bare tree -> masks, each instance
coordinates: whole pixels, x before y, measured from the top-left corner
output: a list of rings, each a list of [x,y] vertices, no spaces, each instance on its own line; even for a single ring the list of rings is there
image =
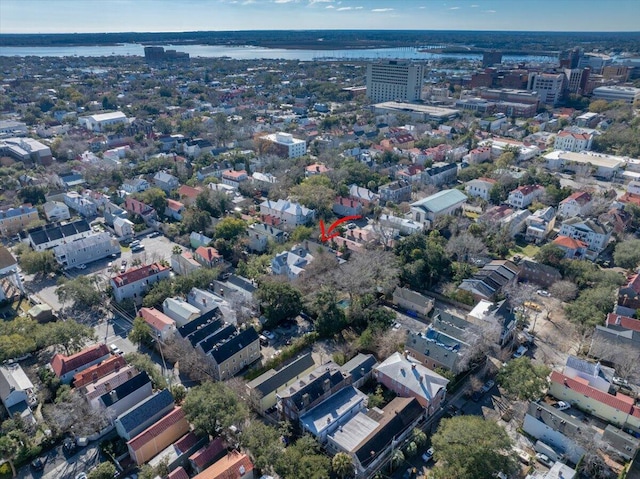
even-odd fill
[[[572,282],[568,280],[562,280],[554,283],[549,289],[550,293],[555,297],[564,302],[572,300],[576,298],[578,291],[577,286]]]
[[[473,259],[487,254],[487,248],[482,239],[472,235],[466,231],[464,231],[449,240],[446,246],[446,250],[449,254],[454,255],[458,261],[471,262]]]
[[[512,307],[522,307],[524,303],[529,301],[535,297],[536,287],[535,285],[528,283],[514,282],[504,287],[503,291]]]
[[[462,371],[466,370],[474,363],[486,356],[499,356],[501,351],[500,344],[500,337],[502,329],[501,325],[496,322],[482,321],[478,323],[474,323],[473,327],[466,329],[464,336],[464,342],[468,345],[461,349],[460,356],[457,367]]]
[[[109,423],[109,418],[105,413],[104,409],[96,408],[92,408],[84,399],[79,392],[74,390],[70,392],[68,399],[45,407],[43,413],[48,422],[53,425],[62,434],[70,432],[77,435],[82,436],[91,435],[105,428]]]
[[[215,377],[215,370],[213,360],[210,356],[205,354],[199,348],[194,348],[188,340],[180,337],[177,334],[165,343],[163,351],[167,361],[178,365],[180,372],[186,374],[191,380],[198,381],[210,380]]]

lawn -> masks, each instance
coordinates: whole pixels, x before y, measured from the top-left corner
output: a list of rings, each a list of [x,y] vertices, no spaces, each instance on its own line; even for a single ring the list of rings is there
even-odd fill
[[[517,255],[524,256],[532,258],[536,255],[540,248],[537,246],[530,244],[526,244],[520,245],[516,244],[516,246],[509,251],[509,255],[512,256]]]

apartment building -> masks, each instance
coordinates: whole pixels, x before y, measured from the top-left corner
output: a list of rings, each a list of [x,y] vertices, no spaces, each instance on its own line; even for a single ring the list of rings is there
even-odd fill
[[[506,203],[513,207],[523,209],[527,207],[544,194],[545,189],[540,185],[525,185],[517,188],[509,193]]]
[[[57,246],[66,243],[90,236],[94,234],[86,220],[82,219],[66,224],[50,224],[34,228],[27,231],[27,239],[31,247],[36,251],[43,251]]]
[[[31,223],[38,220],[38,211],[36,208],[29,205],[24,205],[18,208],[10,208],[6,210],[0,210],[0,235],[5,237],[12,236],[23,230]]]
[[[554,149],[557,150],[576,152],[591,150],[593,138],[593,134],[587,133],[581,133],[569,131],[561,131],[556,137],[554,143]]]
[[[302,140],[293,137],[291,134],[283,132],[279,132],[271,134],[265,135],[259,138],[259,142],[267,143],[266,150],[284,158],[295,158],[300,157],[306,154],[306,142]]]
[[[56,261],[65,269],[93,262],[107,257],[111,255],[120,253],[120,245],[116,239],[106,232],[102,232],[56,246],[53,250]]]
[[[391,202],[398,204],[402,202],[410,201],[411,197],[412,186],[411,183],[405,180],[399,180],[384,185],[379,188],[380,199],[382,203]]]
[[[640,88],[614,85],[615,86],[604,86],[598,87],[593,90],[593,99],[600,99],[608,101],[622,101],[626,103],[632,104],[640,100]]]
[[[387,60],[383,61],[370,63],[367,66],[366,78],[367,96],[373,102],[382,102],[398,100],[409,102],[420,100],[423,80],[424,76],[424,66],[420,63],[416,63],[394,60]]]
[[[279,219],[283,225],[294,226],[303,225],[312,221],[315,217],[315,211],[296,203],[286,200],[280,199],[276,201],[266,200],[260,204],[260,211],[261,215],[267,215]]]
[[[114,297],[118,303],[125,299],[130,298],[137,302],[141,302],[143,294],[151,285],[170,276],[170,271],[169,267],[156,263],[149,264],[130,269],[124,273],[111,278],[110,283],[112,287]]]

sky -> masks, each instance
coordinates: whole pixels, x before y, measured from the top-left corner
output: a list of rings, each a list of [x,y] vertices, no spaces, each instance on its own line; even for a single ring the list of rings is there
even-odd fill
[[[250,30],[359,29],[480,30],[538,31],[640,31],[640,0],[472,0],[468,1],[440,0],[0,0],[0,33],[74,33],[97,32],[152,32]]]

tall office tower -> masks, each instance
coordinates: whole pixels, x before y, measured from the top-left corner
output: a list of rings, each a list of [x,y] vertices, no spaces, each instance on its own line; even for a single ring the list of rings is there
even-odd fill
[[[562,98],[565,75],[561,73],[556,74],[546,73],[531,73],[528,82],[528,90],[537,92],[541,103],[548,105],[557,105]]]
[[[424,68],[422,64],[396,60],[380,61],[367,64],[366,84],[367,88],[367,95],[374,103],[397,100],[410,102],[420,100],[424,73]]]
[[[483,52],[482,66],[486,68],[502,62],[502,52],[494,50],[492,51]]]
[[[568,93],[575,93],[582,94],[585,90],[586,85],[588,81],[590,73],[590,68],[579,69],[564,69],[564,73],[566,78],[565,87]]]
[[[583,53],[582,49],[578,47],[568,50],[562,51],[560,54],[560,67],[563,68],[574,69],[578,68],[579,61]]]

